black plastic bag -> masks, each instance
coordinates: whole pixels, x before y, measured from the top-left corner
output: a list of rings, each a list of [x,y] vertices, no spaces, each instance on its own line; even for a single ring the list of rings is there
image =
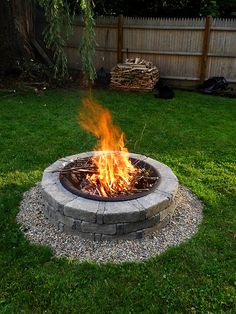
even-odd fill
[[[208,94],[212,94],[220,92],[220,91],[228,89],[229,82],[228,84],[227,80],[223,77],[212,77],[207,80],[201,85],[200,86],[200,90],[205,93]]]

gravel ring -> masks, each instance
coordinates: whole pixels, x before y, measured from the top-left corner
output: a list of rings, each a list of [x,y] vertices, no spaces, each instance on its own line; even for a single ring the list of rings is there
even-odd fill
[[[113,262],[118,263],[130,261],[142,261],[166,251],[170,246],[176,246],[192,237],[197,231],[198,226],[202,220],[202,212],[203,206],[200,200],[185,187],[180,186],[176,197],[177,206],[170,223],[164,228],[160,232],[147,236],[143,239],[137,240],[124,240],[95,242],[88,240],[82,239],[78,236],[65,234],[58,231],[48,222],[43,213],[43,209],[45,205],[42,196],[40,183],[39,183],[23,194],[23,199],[20,205],[20,210],[17,216],[17,220],[21,225],[21,230],[32,243],[50,246],[57,257],[65,257],[77,260],[81,262],[88,260],[95,261],[101,263]]]

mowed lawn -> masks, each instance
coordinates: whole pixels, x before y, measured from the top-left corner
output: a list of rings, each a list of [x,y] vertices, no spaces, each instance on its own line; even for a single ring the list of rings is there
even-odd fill
[[[30,93],[11,95],[0,93],[0,313],[102,313],[126,314],[135,313],[236,313],[236,245],[236,110],[236,100],[193,93],[177,91],[175,100],[157,100],[151,94],[127,93],[107,91],[94,91],[94,97],[112,111],[114,120],[126,134],[127,146],[130,151],[143,154],[159,160],[172,168],[182,184],[186,186],[204,202],[204,217],[197,233],[191,240],[177,247],[169,249],[166,253],[141,263],[109,264],[100,265],[90,261],[83,263],[71,259],[55,258],[49,248],[30,244],[23,235],[15,221],[23,193],[41,179],[44,168],[59,158],[76,153],[92,150],[96,142],[95,138],[80,128],[77,119],[83,92],[72,90],[51,90],[40,96]]]

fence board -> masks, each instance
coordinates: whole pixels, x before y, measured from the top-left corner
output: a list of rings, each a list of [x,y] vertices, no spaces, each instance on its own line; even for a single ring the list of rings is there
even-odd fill
[[[205,56],[206,71],[203,76],[206,78],[212,76],[225,76],[228,81],[236,82],[236,19],[212,19],[209,35],[209,47],[203,49],[205,26],[206,18],[139,18],[125,17],[123,20],[123,27],[120,29],[118,38],[118,17],[110,16],[112,17],[96,17],[96,37],[97,45],[94,63],[96,68],[104,67],[108,72],[118,62],[117,58],[136,57],[144,58],[153,62],[159,68],[161,77],[173,79],[195,81],[200,80],[201,71],[200,71],[204,52]],[[70,68],[81,69],[81,63],[79,53],[79,49],[82,33],[83,22],[80,16],[73,21],[74,34],[69,40],[65,48],[68,58]],[[118,43],[119,37],[121,42]]]

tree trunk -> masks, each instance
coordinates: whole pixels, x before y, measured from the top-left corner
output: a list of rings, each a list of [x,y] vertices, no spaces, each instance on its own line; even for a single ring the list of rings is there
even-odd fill
[[[2,76],[7,74],[16,69],[18,64],[22,57],[30,54],[30,37],[32,34],[32,2],[29,0],[0,0],[0,30],[1,28],[0,37],[0,75]]]

